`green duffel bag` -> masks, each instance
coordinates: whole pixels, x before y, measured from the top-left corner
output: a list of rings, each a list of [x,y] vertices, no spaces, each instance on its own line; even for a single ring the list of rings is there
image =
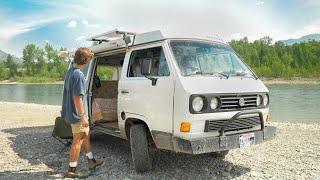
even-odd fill
[[[57,137],[63,139],[71,139],[72,137],[72,132],[70,124],[65,123],[65,122],[61,117],[57,117],[55,121],[55,122],[54,128],[52,134],[53,137]]]

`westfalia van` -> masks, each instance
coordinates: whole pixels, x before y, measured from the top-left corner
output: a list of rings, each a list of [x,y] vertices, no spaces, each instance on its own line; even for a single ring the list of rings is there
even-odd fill
[[[230,149],[245,147],[272,139],[276,133],[276,128],[267,125],[269,108],[269,91],[257,76],[240,58],[229,45],[216,39],[199,37],[181,36],[170,37],[163,35],[160,31],[156,31],[139,34],[123,31],[115,30],[87,39],[96,42],[90,49],[95,53],[94,58],[83,71],[86,78],[86,91],[85,100],[86,110],[89,115],[91,132],[100,132],[128,140],[131,145],[132,159],[137,172],[149,171],[152,167],[152,158],[149,153],[151,147],[185,153],[193,154],[210,153],[214,156],[225,156]]]

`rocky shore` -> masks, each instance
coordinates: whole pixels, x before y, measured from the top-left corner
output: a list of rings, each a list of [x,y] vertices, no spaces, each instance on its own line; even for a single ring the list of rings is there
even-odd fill
[[[109,136],[101,134],[95,134],[92,138],[92,143],[96,155],[105,161],[104,165],[95,172],[89,179],[318,179],[320,175],[320,124],[271,123],[278,128],[277,136],[274,140],[258,145],[242,149],[231,150],[224,160],[214,158],[208,154],[196,155],[189,155],[164,151],[156,151],[154,154],[154,167],[153,171],[143,174],[136,174],[134,170],[131,158],[130,147],[128,142]],[[63,179],[68,161],[68,149],[63,149],[63,145],[53,138],[51,136],[55,117],[59,115],[60,107],[56,106],[4,102],[0,102],[0,179]],[[80,164],[80,168],[85,170],[85,158],[82,153]]]

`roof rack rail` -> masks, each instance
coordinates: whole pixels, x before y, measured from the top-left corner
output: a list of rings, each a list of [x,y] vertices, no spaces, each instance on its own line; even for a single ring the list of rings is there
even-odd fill
[[[117,29],[113,29],[115,30],[110,31],[94,36],[86,39],[89,41],[96,41],[100,43],[103,42],[108,42],[114,40],[122,39],[126,41],[127,38],[131,36],[135,36],[137,34],[132,32],[122,31]]]

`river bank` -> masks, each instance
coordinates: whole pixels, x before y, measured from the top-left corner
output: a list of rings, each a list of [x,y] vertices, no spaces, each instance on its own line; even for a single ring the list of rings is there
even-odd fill
[[[6,80],[4,81],[0,81],[0,85],[3,84],[3,85],[18,84],[63,84],[64,82],[65,81],[61,81],[47,82],[40,82],[42,83],[37,82],[33,83],[34,82],[17,82]]]
[[[311,84],[320,84],[320,79],[318,78],[294,78],[290,79],[280,78],[261,78],[262,81],[267,85],[288,85]]]
[[[272,179],[317,179],[320,175],[320,154],[319,150],[320,128],[320,124],[282,123],[273,123],[271,124],[277,126],[278,130],[277,135],[275,139],[266,143],[242,149],[237,149],[230,151],[225,160],[216,159],[206,154],[193,156],[184,154],[178,154],[166,151],[157,151],[154,156],[155,166],[153,171],[140,175],[135,173],[132,163],[129,144],[125,141],[105,135],[100,134],[93,136],[92,144],[96,155],[105,161],[104,165],[92,176],[88,179],[152,179],[156,178],[165,179]],[[23,179],[27,177],[30,179],[45,179],[62,178],[67,167],[68,157],[68,150],[60,151],[63,146],[51,137],[52,127],[55,117],[59,115],[60,106],[17,103],[4,102],[0,102],[0,175],[0,179]],[[80,161],[80,168],[85,170],[85,158],[82,154]]]
[[[267,85],[274,85],[281,84],[288,85],[293,84],[291,85],[302,84],[320,84],[320,78],[294,78],[290,79],[284,78],[263,78],[262,76],[261,80]],[[65,83],[63,81],[45,82],[40,83],[26,82],[14,82],[7,80],[5,81],[0,81],[0,85],[3,84],[41,84],[61,84]]]

